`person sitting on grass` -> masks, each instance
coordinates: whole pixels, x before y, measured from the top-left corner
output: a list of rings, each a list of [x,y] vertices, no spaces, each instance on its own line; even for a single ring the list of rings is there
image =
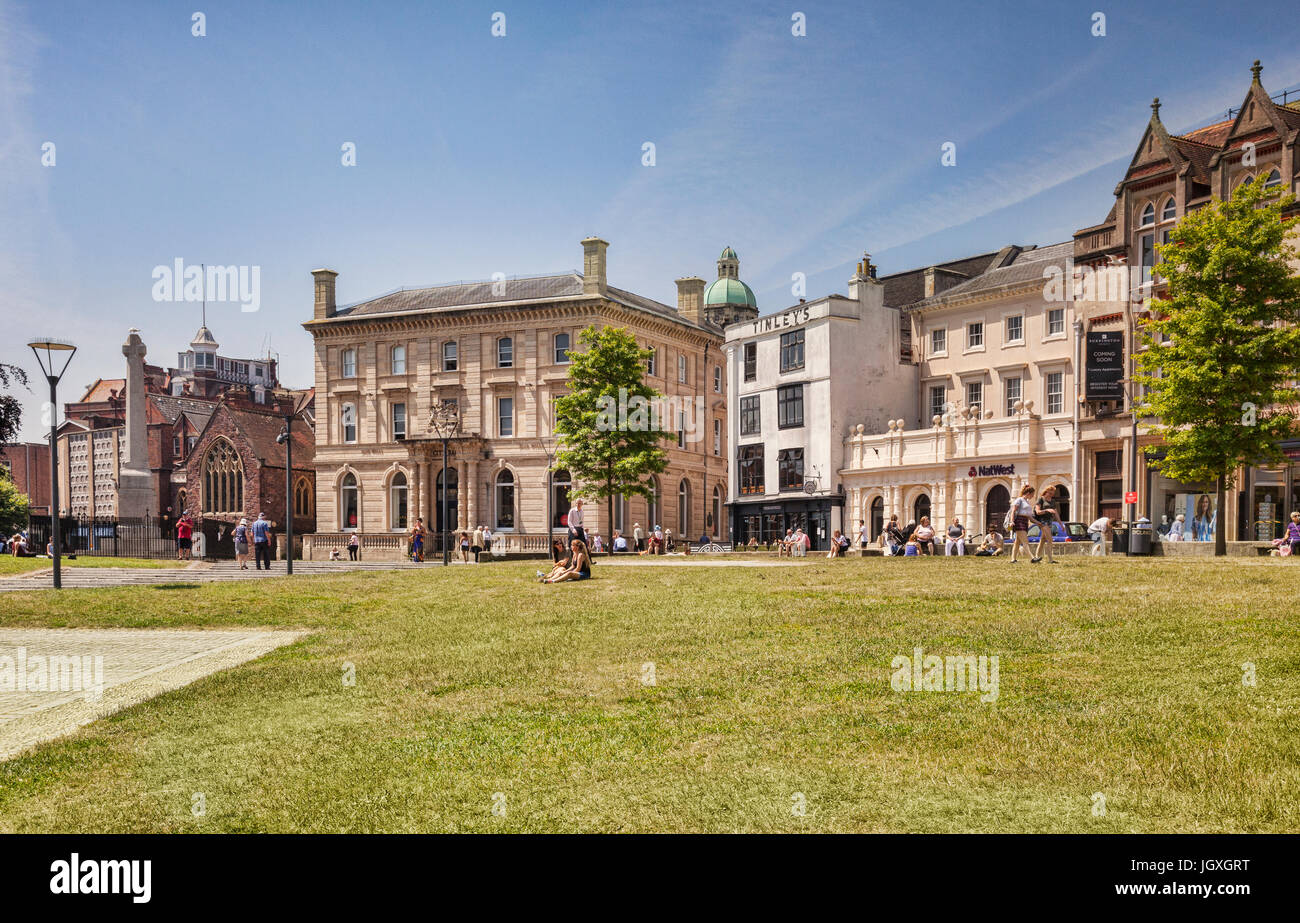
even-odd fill
[[[586,544],[576,538],[571,543],[571,554],[568,560],[568,565],[558,573],[554,573],[543,578],[542,583],[556,583],[589,579],[591,575],[591,559]]]
[[[985,536],[975,553],[976,556],[994,556],[1000,554],[1003,549],[1004,544],[1004,540],[1001,534],[993,527]]]

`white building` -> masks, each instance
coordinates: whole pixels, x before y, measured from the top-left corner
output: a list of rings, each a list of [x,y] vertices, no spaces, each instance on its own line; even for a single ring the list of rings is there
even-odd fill
[[[850,425],[864,423],[883,431],[892,415],[916,403],[915,374],[899,344],[910,340],[910,331],[900,330],[901,312],[884,304],[884,289],[868,259],[863,259],[849,284],[848,297],[836,294],[727,327],[724,349],[727,355],[729,444],[734,447],[729,468],[728,501],[733,541],[744,545],[751,536],[768,543],[796,526],[804,526],[817,547],[825,547],[833,529],[854,530],[856,525],[846,520],[839,472],[845,465],[845,436]]]

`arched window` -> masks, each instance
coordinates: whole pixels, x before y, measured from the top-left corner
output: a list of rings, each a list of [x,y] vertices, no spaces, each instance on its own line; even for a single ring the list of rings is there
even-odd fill
[[[515,484],[514,477],[511,471],[505,468],[496,476],[495,487],[495,529],[513,529],[515,525]]]
[[[678,498],[678,525],[679,535],[684,538],[690,534],[690,517],[691,511],[690,506],[691,494],[690,485],[688,479],[682,479],[679,485]]]
[[[340,486],[340,528],[344,530],[356,530],[359,526],[359,494],[357,481],[355,475],[349,472],[344,477]]]
[[[1155,224],[1155,210],[1153,204],[1148,203],[1142,211],[1139,221],[1139,227],[1143,228],[1151,226]]]
[[[914,503],[913,516],[914,522],[919,523],[923,516],[929,516],[931,512],[931,501],[928,494],[922,493],[917,498]]]
[[[987,494],[985,504],[985,530],[1003,532],[1003,523],[1006,513],[1010,508],[1011,502],[1009,490],[1003,485],[998,484],[992,487]]]
[[[646,525],[648,530],[652,530],[656,525],[661,524],[661,492],[658,478],[652,476],[649,486],[649,495],[647,501],[647,515],[648,521]]]
[[[300,477],[295,484],[294,495],[294,516],[313,517],[312,488],[310,482],[307,477]]]
[[[557,333],[554,337],[554,362],[557,364],[566,364],[570,362],[569,355],[568,356],[571,341],[569,333]]]
[[[884,501],[882,496],[878,496],[871,501],[868,518],[869,528],[869,535],[872,540],[878,539],[883,531],[884,525]]]
[[[1165,201],[1161,216],[1161,221],[1164,222],[1175,220],[1176,216],[1176,201],[1172,196]]]
[[[720,486],[715,485],[713,492],[712,507],[710,521],[707,525],[708,528],[721,532],[720,527],[722,498]]]
[[[243,471],[242,464],[233,445],[225,439],[218,439],[211,446],[204,461],[202,499],[203,512],[212,513],[243,513]]]
[[[186,508],[187,492],[185,488],[178,489],[177,498],[177,508],[182,511]]]
[[[397,375],[406,373],[406,349],[404,345],[396,345],[391,348],[390,363],[391,373]]]
[[[453,467],[447,467],[445,474],[446,487],[444,489],[444,472],[439,468],[437,479],[435,519],[438,531],[442,532],[454,530],[458,522],[458,470]],[[446,518],[444,523],[443,505],[444,493],[446,504]]]
[[[397,531],[403,531],[407,528],[408,516],[408,484],[406,475],[398,470],[390,480],[389,514],[390,520],[390,529]]]
[[[1279,187],[1281,184],[1281,176],[1278,169],[1274,168],[1268,175],[1264,183],[1264,188],[1269,189]]]
[[[572,486],[570,473],[565,469],[558,469],[552,476],[552,529],[563,529],[567,527],[567,517],[571,507],[570,493]]]

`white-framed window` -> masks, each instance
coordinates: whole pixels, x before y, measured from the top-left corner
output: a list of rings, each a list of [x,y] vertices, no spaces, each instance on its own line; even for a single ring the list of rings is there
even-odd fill
[[[937,355],[946,354],[947,350],[946,335],[947,329],[942,327],[931,329],[930,334],[931,355]]]
[[[554,364],[567,364],[571,361],[569,357],[569,353],[571,341],[570,334],[566,333],[557,333],[554,337]]]
[[[1064,372],[1049,372],[1045,377],[1046,413],[1051,414],[1062,413],[1064,409]]]
[[[722,393],[723,379],[723,371],[721,366],[715,366],[714,368],[713,383],[714,381],[713,387],[714,393]]]
[[[983,347],[984,343],[984,326],[983,322],[971,322],[967,324],[967,349],[978,349]]]
[[[1021,400],[1022,394],[1022,380],[1019,376],[1006,379],[1004,387],[1005,393],[1005,412],[1007,416],[1015,416],[1016,412],[1014,406],[1016,402]]]
[[[1139,240],[1141,279],[1143,285],[1151,282],[1154,267],[1156,263],[1155,242],[1155,235],[1150,233],[1140,235]]]
[[[683,383],[687,381],[687,356],[683,353],[679,353],[677,357],[678,375],[678,379],[679,383]]]
[[[496,530],[515,529],[515,479],[510,469],[503,469],[496,477],[494,486],[495,526]]]
[[[390,364],[391,374],[398,375],[406,374],[406,346],[398,344],[392,347],[390,354]]]
[[[983,383],[980,381],[972,381],[966,383],[966,403],[968,408],[977,413],[983,409]]]
[[[409,495],[407,477],[403,472],[397,471],[393,476],[390,482],[390,502],[389,506],[390,518],[390,531],[406,531],[408,518],[408,501]]]
[[[691,488],[688,480],[682,479],[679,485],[678,500],[678,515],[679,529],[678,534],[680,538],[685,539],[689,537],[691,506]]]
[[[1047,336],[1062,335],[1065,333],[1065,308],[1052,308],[1047,311]]]
[[[442,371],[458,371],[458,345],[456,340],[450,340],[443,343],[442,348]]]
[[[355,405],[351,403],[344,403],[341,409],[341,429],[344,443],[355,443],[357,440],[357,414]]]
[[[929,390],[929,394],[930,418],[943,415],[946,402],[946,388],[942,385],[932,385]]]
[[[404,440],[406,437],[406,402],[398,402],[391,405],[392,426],[393,438],[396,440]]]
[[[658,348],[654,346],[647,346],[649,353],[646,366],[647,375],[651,377],[658,377],[657,366]]]
[[[1139,229],[1155,225],[1155,209],[1153,203],[1147,203],[1140,215],[1138,225]]]
[[[1005,342],[1009,344],[1024,342],[1024,319],[1023,315],[1012,315],[1005,318]]]
[[[713,425],[713,453],[716,457],[721,455],[721,449],[722,427],[721,420],[714,418]]]
[[[356,358],[356,353],[355,349],[349,348],[343,350],[341,354],[341,373],[343,378],[355,378],[357,373]]]
[[[345,530],[356,530],[359,526],[359,492],[357,480],[353,473],[348,472],[341,481],[340,488],[340,529]]]
[[[498,399],[498,436],[505,437],[513,436],[513,397],[503,397]]]
[[[497,340],[497,368],[513,368],[513,339],[510,337],[502,337]]]
[[[1166,201],[1162,210],[1161,217],[1161,222],[1166,222],[1175,220],[1177,211],[1176,200],[1171,196]]]
[[[677,415],[677,448],[685,448],[686,442],[686,412],[678,410]]]
[[[182,440],[178,434],[173,437],[173,456],[179,459],[181,455]]]

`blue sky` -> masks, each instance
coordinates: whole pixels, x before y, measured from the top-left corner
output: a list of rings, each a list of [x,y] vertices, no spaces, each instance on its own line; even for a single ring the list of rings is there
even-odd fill
[[[672,304],[679,275],[715,276],[718,251],[732,244],[764,312],[791,304],[790,274],[806,273],[809,297],[842,290],[864,249],[886,273],[1018,243],[1050,244],[1105,218],[1114,187],[1159,94],[1164,124],[1176,133],[1213,121],[1245,96],[1252,59],[1261,58],[1269,92],[1300,84],[1300,54],[1293,3],[1257,3],[1236,11],[1214,3],[1174,2],[866,3],[411,2],[94,2],[0,0],[0,359],[35,370],[26,341],[39,333],[65,336],[81,346],[59,396],[70,401],[86,382],[123,374],[120,347],[129,326],[140,327],[153,363],[172,364],[199,324],[198,305],[154,302],[152,268],[174,262],[260,266],[261,308],[247,314],[233,304],[209,305],[208,320],[226,355],[278,352],[287,385],[311,384],[311,341],[299,325],[311,315],[313,267],[337,270],[341,304],[404,286],[581,268],[581,237],[607,238],[610,282]],[[38,398],[32,394],[22,438],[41,439]],[[957,145],[957,166],[940,166],[941,144]],[[206,37],[190,34],[195,9],[206,14]],[[357,166],[341,166],[343,143],[356,143]],[[806,37],[790,34],[795,10],[806,14]],[[1096,10],[1106,13],[1106,36],[1090,34]],[[656,165],[642,166],[642,144],[656,144]],[[56,143],[56,166],[40,163],[46,141]],[[505,14],[505,37],[490,34],[497,11]]]

